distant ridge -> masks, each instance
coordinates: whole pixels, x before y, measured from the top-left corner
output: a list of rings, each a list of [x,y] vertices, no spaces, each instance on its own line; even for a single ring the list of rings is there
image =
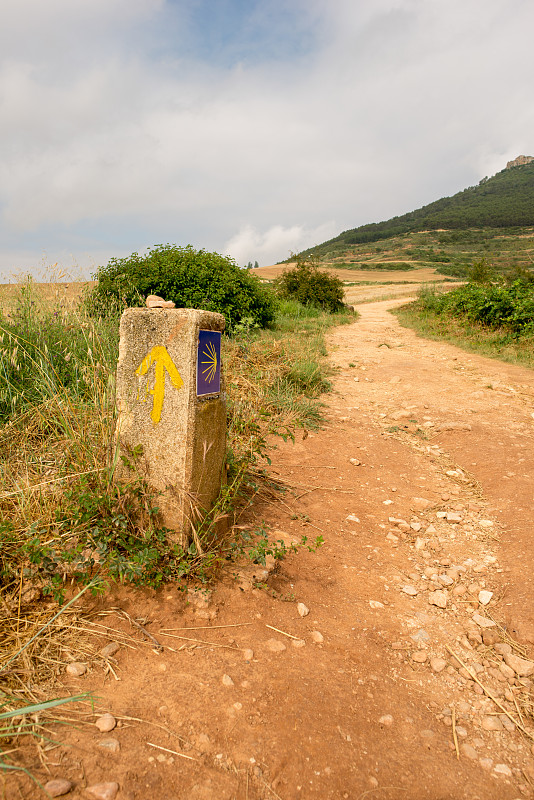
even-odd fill
[[[314,247],[303,251],[302,255],[324,258],[339,254],[352,245],[374,242],[411,232],[444,229],[491,228],[514,228],[534,226],[534,157],[520,156],[512,162],[508,162],[507,168],[490,178],[483,178],[477,186],[470,187],[450,197],[442,198],[419,209],[383,222],[367,224],[344,232],[334,238]]]

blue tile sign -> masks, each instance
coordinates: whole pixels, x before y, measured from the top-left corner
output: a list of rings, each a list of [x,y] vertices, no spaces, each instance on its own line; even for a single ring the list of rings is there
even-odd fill
[[[199,338],[197,360],[197,396],[220,393],[221,373],[221,332],[215,331],[199,330]]]

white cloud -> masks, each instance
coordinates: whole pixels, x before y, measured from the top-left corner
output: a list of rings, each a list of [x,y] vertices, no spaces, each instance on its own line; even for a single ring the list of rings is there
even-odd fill
[[[233,257],[240,266],[257,260],[260,266],[271,265],[288,257],[293,253],[299,252],[334,236],[339,232],[334,222],[328,222],[312,230],[300,225],[296,225],[286,228],[281,225],[276,225],[262,232],[250,225],[246,225],[225,244],[223,252]]]
[[[4,257],[22,263],[46,250],[55,261],[54,252],[123,254],[163,240],[230,251],[238,261],[272,262],[356,225],[388,218],[459,190],[504,167],[518,153],[534,154],[534,106],[528,102],[534,62],[531,40],[534,6],[521,0],[298,0],[269,6],[283,36],[282,9],[301,9],[303,42],[315,22],[313,47],[268,57],[254,40],[259,58],[223,63],[199,58],[190,42],[192,9],[203,6],[191,0],[55,0],[4,0],[0,47],[0,89],[2,121],[0,128],[0,228]],[[262,4],[256,20],[270,20]]]

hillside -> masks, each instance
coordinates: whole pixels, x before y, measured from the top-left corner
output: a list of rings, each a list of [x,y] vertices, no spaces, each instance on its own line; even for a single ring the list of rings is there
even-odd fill
[[[485,178],[476,186],[470,187],[450,197],[445,197],[421,208],[391,219],[377,223],[368,224],[346,231],[326,242],[304,251],[302,255],[316,257],[323,261],[339,258],[350,251],[356,245],[368,244],[416,232],[433,231],[444,234],[442,243],[467,242],[471,239],[479,240],[477,231],[486,230],[484,240],[490,240],[505,233],[515,235],[524,233],[521,229],[534,226],[534,161],[504,169],[491,178]]]

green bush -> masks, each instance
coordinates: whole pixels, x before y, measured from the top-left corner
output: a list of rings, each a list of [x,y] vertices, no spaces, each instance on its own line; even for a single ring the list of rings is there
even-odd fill
[[[493,284],[471,283],[445,294],[437,294],[427,290],[420,292],[419,307],[434,314],[454,317],[492,329],[508,329],[515,337],[530,335],[534,332],[534,282],[517,280],[509,285],[503,283]]]
[[[331,313],[339,311],[343,306],[344,291],[342,280],[328,273],[321,271],[313,264],[297,259],[297,264],[293,269],[284,271],[282,275],[276,280],[275,285],[280,298],[297,300],[304,305],[317,306]]]
[[[128,257],[120,259],[111,259],[107,266],[99,268],[96,277],[98,283],[86,298],[86,307],[92,316],[105,316],[122,312],[127,307],[144,306],[147,295],[154,294],[175,302],[177,307],[195,308],[222,313],[226,318],[228,332],[245,320],[250,324],[265,327],[275,319],[276,301],[269,287],[265,286],[247,270],[241,270],[231,258],[203,250],[196,250],[190,245],[183,247],[168,244],[155,246],[144,256],[134,253]]]

